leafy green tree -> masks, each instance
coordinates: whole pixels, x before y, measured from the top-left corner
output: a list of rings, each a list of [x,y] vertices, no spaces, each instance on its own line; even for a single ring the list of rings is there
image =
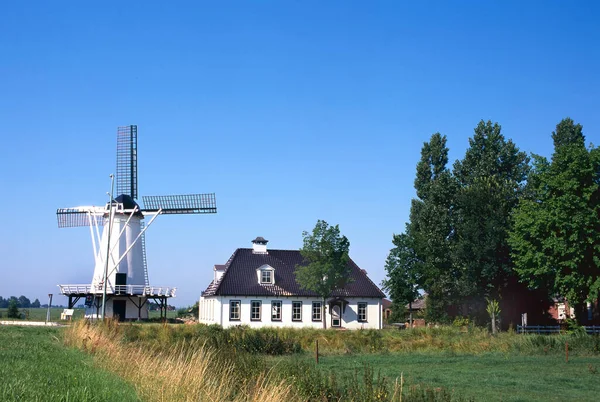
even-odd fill
[[[21,295],[18,300],[19,302],[19,306],[22,308],[29,308],[31,304],[30,299],[22,295]]]
[[[339,225],[331,226],[325,221],[319,220],[311,233],[303,231],[303,246],[300,251],[306,265],[297,265],[295,269],[296,281],[301,288],[314,292],[323,299],[322,310],[323,328],[326,328],[325,310],[324,310],[326,299],[336,290],[344,288],[350,282],[349,249],[350,243],[346,237],[340,234]]]
[[[446,145],[446,137],[436,132],[422,147],[420,160],[417,165],[417,174],[414,184],[418,198],[412,200],[410,215],[410,221],[407,226],[406,233],[409,237],[415,254],[419,262],[416,272],[419,286],[429,294],[425,318],[429,321],[441,322],[447,319],[447,309],[456,299],[457,294],[456,289],[460,274],[454,268],[451,254],[454,232],[452,211],[457,188],[457,184],[447,166],[448,160],[448,149]]]
[[[418,287],[418,260],[413,247],[412,248],[411,240],[407,234],[394,235],[393,242],[395,247],[391,249],[386,261],[385,268],[387,273],[387,277],[382,283],[383,290],[386,290],[392,299],[393,305],[392,311],[403,310],[405,305],[409,304],[409,320],[411,328],[413,323],[412,308],[412,302],[419,296]]]
[[[516,206],[523,191],[529,170],[529,159],[525,153],[520,151],[511,140],[505,140],[499,124],[481,121],[475,129],[473,137],[469,139],[469,146],[463,159],[454,163],[454,175],[460,187],[455,200],[454,222],[456,234],[452,251],[453,255],[453,262],[462,274],[459,290],[463,298],[479,299],[481,303],[470,303],[471,306],[483,306],[483,298],[491,294],[498,295],[514,275],[508,242],[508,234],[511,227],[511,212]]]
[[[582,127],[568,118],[561,121],[552,134],[554,150],[551,161],[539,156],[534,156],[534,169],[528,181],[527,197],[521,201],[514,215],[515,224],[509,238],[516,270],[522,280],[534,289],[547,289],[550,294],[563,296],[581,312],[584,301],[597,301],[600,288],[600,181],[600,150],[594,147],[586,148]]]
[[[31,303],[31,307],[34,308],[40,308],[40,303],[39,299],[36,298],[34,301],[34,302]]]
[[[10,299],[8,306],[7,316],[10,318],[20,318],[19,310],[18,308],[18,304],[15,299]]]

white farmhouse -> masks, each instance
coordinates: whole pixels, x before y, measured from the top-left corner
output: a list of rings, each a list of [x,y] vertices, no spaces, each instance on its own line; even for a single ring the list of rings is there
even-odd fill
[[[343,289],[336,291],[326,300],[325,317],[322,317],[322,300],[316,293],[301,289],[295,279],[294,268],[305,263],[299,250],[267,250],[267,240],[258,236],[253,242],[253,248],[240,248],[235,251],[225,265],[214,265],[214,279],[202,294],[199,304],[199,321],[208,324],[219,324],[225,327],[237,325],[247,325],[251,327],[307,327],[322,328],[324,319],[327,327],[354,329],[382,329],[382,301],[385,296],[381,291],[367,276],[366,271],[361,269],[350,259],[348,263],[351,269],[351,282]]]

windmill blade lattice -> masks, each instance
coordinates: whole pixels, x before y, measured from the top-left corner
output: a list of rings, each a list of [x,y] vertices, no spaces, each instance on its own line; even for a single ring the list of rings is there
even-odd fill
[[[117,156],[116,179],[116,195],[124,194],[128,195],[133,199],[138,199],[138,193],[137,158],[137,124],[128,126],[118,127],[117,132]]]
[[[81,227],[93,225],[102,226],[104,225],[104,214],[76,208],[65,208],[57,210],[57,220],[59,228],[72,227]]]
[[[209,193],[205,194],[176,195],[162,196],[143,196],[144,209],[141,211],[155,212],[162,208],[162,214],[205,214],[217,212],[216,203],[216,198],[214,193]]]

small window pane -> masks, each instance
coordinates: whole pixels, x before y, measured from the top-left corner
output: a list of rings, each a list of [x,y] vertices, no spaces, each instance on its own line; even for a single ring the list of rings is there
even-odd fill
[[[281,301],[273,301],[272,304],[272,321],[281,321]]]
[[[240,320],[240,301],[230,301],[230,320]]]
[[[367,303],[358,303],[358,321],[365,322],[367,321]]]
[[[313,302],[312,305],[312,320],[315,321],[321,321],[321,314],[322,308],[321,310],[322,305],[321,302]]]
[[[251,320],[254,321],[260,321],[261,317],[261,301],[252,301],[251,304]]]
[[[263,270],[262,272],[261,279],[261,283],[272,283],[272,271],[268,270]]]
[[[302,321],[302,302],[297,301],[293,301],[295,302],[292,302],[292,320],[295,321]]]

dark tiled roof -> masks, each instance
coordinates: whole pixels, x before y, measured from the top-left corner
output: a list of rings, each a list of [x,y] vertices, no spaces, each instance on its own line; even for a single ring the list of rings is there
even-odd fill
[[[219,295],[228,296],[317,296],[316,293],[301,289],[296,282],[294,272],[296,265],[303,265],[303,258],[299,250],[268,250],[268,253],[253,253],[253,249],[241,248],[236,250],[226,264],[226,270],[219,283],[211,283],[202,296]],[[331,296],[359,297],[370,297],[381,298],[386,297],[381,291],[354,262],[350,259],[348,263],[351,269],[351,276],[354,280],[343,289],[335,291]],[[275,269],[275,285],[267,285],[258,283],[256,269],[267,264]]]
[[[412,310],[424,310],[426,307],[426,295],[423,295],[423,296],[417,299],[412,302]],[[406,309],[409,309],[409,304],[406,304]]]

